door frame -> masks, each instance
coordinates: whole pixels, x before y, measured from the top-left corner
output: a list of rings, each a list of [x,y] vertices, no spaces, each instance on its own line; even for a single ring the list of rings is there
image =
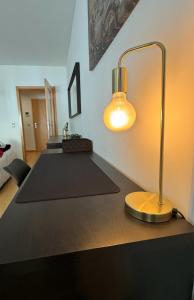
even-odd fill
[[[22,154],[24,161],[26,158],[26,148],[25,143],[24,126],[23,122],[22,109],[21,98],[20,93],[23,91],[33,92],[38,91],[36,92],[44,91],[45,93],[45,86],[16,86],[16,93],[18,109],[19,119],[19,124],[20,132],[22,147]],[[56,132],[56,136],[58,132],[57,121],[57,117],[56,98],[56,87],[54,86],[52,86],[53,94],[53,101],[54,113],[53,111],[54,116],[53,117],[55,124]]]
[[[50,132],[51,134],[51,136],[56,136],[58,132],[57,124],[56,119],[56,90],[53,89],[53,85],[52,87],[46,78],[44,79],[45,95],[46,105],[47,121],[48,133],[48,137],[49,139],[49,134]],[[50,94],[51,92],[52,96],[52,102],[50,103],[49,104],[48,93]],[[51,120],[49,120],[49,110],[51,113]],[[51,133],[50,131],[50,127],[51,125],[52,133]],[[52,122],[49,122],[50,121]]]

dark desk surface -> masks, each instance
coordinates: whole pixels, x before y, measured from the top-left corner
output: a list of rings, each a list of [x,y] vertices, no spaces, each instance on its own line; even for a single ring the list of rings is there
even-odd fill
[[[4,264],[14,262],[69,253],[113,246],[138,242],[194,232],[194,227],[184,220],[172,220],[166,223],[160,224],[148,224],[137,220],[127,214],[124,205],[124,198],[127,193],[142,189],[128,179],[96,154],[90,155],[94,161],[121,189],[121,193],[104,195],[48,201],[34,203],[18,204],[13,200],[11,204],[0,221],[0,264]]]

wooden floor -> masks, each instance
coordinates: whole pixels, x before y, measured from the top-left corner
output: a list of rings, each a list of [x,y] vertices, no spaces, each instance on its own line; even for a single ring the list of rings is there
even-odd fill
[[[0,218],[2,217],[3,213],[4,213],[11,202],[17,190],[17,186],[14,180],[14,179],[11,178],[4,186],[0,191]],[[26,161],[30,166],[34,166],[33,165],[39,157],[40,156],[40,152],[26,152]]]

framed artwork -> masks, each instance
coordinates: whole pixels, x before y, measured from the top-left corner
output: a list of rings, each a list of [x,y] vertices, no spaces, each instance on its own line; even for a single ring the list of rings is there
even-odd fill
[[[93,70],[117,34],[125,22],[136,6],[139,0],[88,0],[88,17],[89,39],[89,56],[90,70]]]
[[[69,114],[69,118],[73,118],[80,114],[81,114],[81,94],[80,75],[80,64],[77,62],[76,61],[73,71],[68,88],[68,102]]]

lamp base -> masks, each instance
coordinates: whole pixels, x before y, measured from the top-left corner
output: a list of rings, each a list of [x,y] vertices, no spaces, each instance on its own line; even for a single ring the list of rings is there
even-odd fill
[[[145,192],[136,192],[128,194],[125,198],[125,203],[128,211],[131,215],[140,220],[147,222],[151,222],[156,223],[161,222],[165,222],[171,219],[172,215],[172,211],[173,207],[170,201],[164,199],[162,205],[159,204],[159,195],[155,193]]]

